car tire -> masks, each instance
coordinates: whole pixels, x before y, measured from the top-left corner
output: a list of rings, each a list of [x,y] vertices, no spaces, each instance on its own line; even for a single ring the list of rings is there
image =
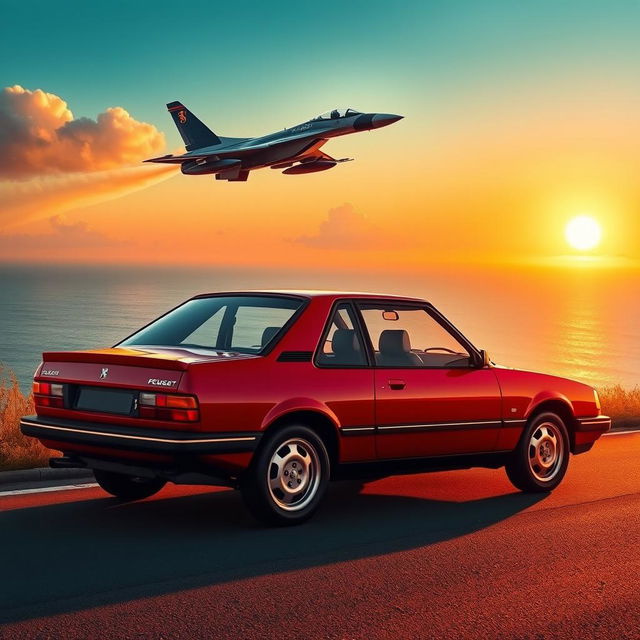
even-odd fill
[[[511,454],[505,466],[508,478],[516,488],[528,492],[547,492],[556,488],[562,480],[567,470],[569,459],[569,439],[567,429],[563,421],[557,414],[550,412],[545,412],[532,417],[527,424],[516,448]]]
[[[323,440],[309,427],[298,425],[289,425],[265,437],[242,481],[241,488],[244,501],[250,513],[258,520],[269,525],[283,526],[299,524],[309,519],[317,509],[326,492],[330,475],[330,460]]]
[[[129,501],[143,499],[155,494],[163,488],[166,483],[165,481],[158,479],[141,478],[108,471],[95,469],[94,474],[96,481],[103,490],[112,495],[124,501]]]

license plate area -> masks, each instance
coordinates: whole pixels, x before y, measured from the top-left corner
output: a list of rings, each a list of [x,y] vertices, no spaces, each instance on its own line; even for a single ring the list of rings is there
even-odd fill
[[[93,387],[78,387],[74,409],[82,411],[89,411],[122,415],[132,415],[136,406],[137,392],[127,390]]]

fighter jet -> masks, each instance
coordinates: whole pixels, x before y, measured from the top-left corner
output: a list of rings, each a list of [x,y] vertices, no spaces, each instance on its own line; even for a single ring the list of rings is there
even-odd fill
[[[188,175],[215,174],[216,180],[247,181],[250,171],[261,168],[283,169],[283,174],[296,175],[322,171],[333,168],[336,164],[352,160],[348,158],[335,159],[320,149],[330,138],[379,128],[393,123],[401,119],[399,115],[375,113],[362,113],[352,109],[334,109],[303,123],[282,131],[255,138],[235,138],[218,136],[214,133],[180,102],[170,102],[167,107],[186,146],[186,153],[179,155],[170,155],[149,159],[144,162],[180,164],[182,173]]]

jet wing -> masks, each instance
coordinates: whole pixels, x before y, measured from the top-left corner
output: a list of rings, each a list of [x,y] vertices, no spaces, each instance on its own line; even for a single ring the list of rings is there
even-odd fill
[[[337,160],[331,156],[324,152],[317,149],[313,153],[309,154],[318,159],[326,160],[330,161],[337,162]]]
[[[309,158],[313,158],[313,160],[326,160],[331,162],[340,163],[351,161],[354,159],[350,158],[344,158],[336,159],[320,149],[320,148],[327,140],[317,140],[315,144],[309,148],[302,154],[299,155],[297,159],[305,158],[305,161],[309,161]]]
[[[175,156],[170,154],[161,157],[148,159],[144,160],[144,162],[160,163],[173,164],[181,164],[185,162],[194,159],[205,158],[212,154],[201,155]]]

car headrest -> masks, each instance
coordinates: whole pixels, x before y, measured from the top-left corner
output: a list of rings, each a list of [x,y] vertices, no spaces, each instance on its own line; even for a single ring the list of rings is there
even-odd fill
[[[332,339],[332,346],[334,354],[339,355],[348,355],[359,350],[359,344],[357,339],[355,330],[351,329],[337,329],[334,333]]]
[[[379,349],[380,353],[388,353],[393,354],[410,352],[411,348],[409,335],[407,331],[402,329],[394,330],[388,329],[381,332],[379,340]]]
[[[262,335],[261,342],[262,347],[266,346],[274,337],[280,331],[281,327],[271,326],[265,328]]]

